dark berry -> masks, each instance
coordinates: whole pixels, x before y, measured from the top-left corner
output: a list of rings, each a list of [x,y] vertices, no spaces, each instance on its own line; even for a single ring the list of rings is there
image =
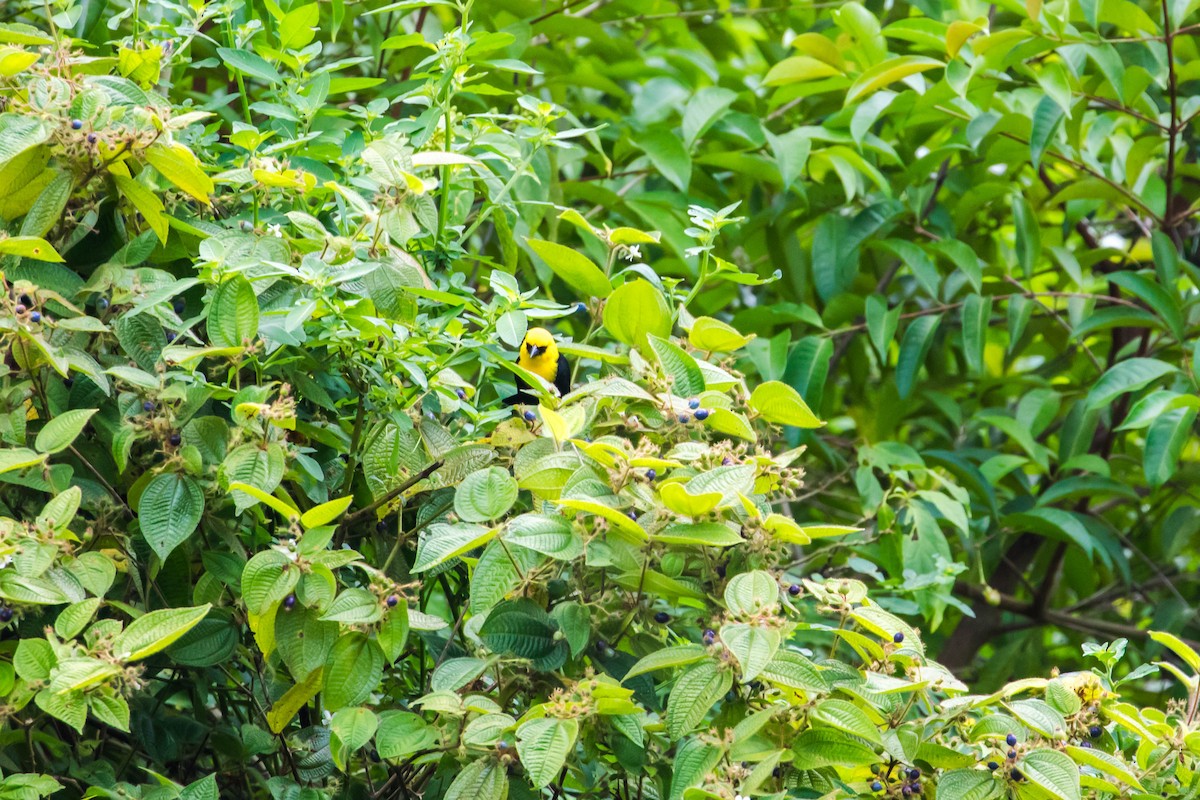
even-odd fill
[[[89,133],[86,138],[89,144],[95,144],[98,140],[97,134],[93,133]]]
[[[18,302],[27,306],[34,304],[32,300],[28,294],[23,294],[18,298]]]
[[[169,441],[171,445],[177,447],[181,444],[182,438],[179,433],[174,433],[169,437]]]
[[[1094,726],[1089,727],[1089,736],[1094,739],[1099,737],[1103,734],[1103,729],[1099,726]]]
[[[1079,746],[1085,749],[1089,749],[1093,748],[1092,742],[1087,740],[1082,740]]]
[[[987,764],[987,768],[992,771],[999,769],[999,764],[994,761],[989,761]]]
[[[711,645],[715,641],[716,635],[715,631],[711,629],[706,629],[703,633],[702,639],[705,645]]]
[[[289,610],[293,608],[296,602],[296,598],[294,594],[290,594],[284,599],[283,603],[284,607]]]
[[[524,419],[529,422],[533,422],[536,418],[535,412],[529,411],[525,411],[523,415]]]
[[[921,775],[921,771],[916,768],[910,768],[907,773],[910,780],[915,780],[919,779]]]
[[[0,623],[6,623],[10,621],[13,617],[13,613],[12,608],[4,607],[0,609]]]
[[[168,331],[165,333],[166,341],[169,342],[173,342],[176,338],[177,334],[172,331]]]
[[[921,785],[919,781],[914,780],[910,785],[912,790],[914,794],[921,794]]]
[[[716,568],[717,575],[721,578],[725,578],[727,573],[727,567],[723,564],[719,564]]]
[[[1006,742],[1011,748],[1017,745],[1018,740],[1015,734],[1010,733],[1006,737]]]
[[[73,385],[73,378],[68,377],[63,380],[64,385],[68,388],[71,388]]]
[[[145,412],[150,412],[155,409],[155,405],[153,401],[147,400],[143,402],[142,407]]]
[[[1015,781],[1021,781],[1023,777],[1021,773],[1017,768],[1013,768],[1010,773],[1011,778]]]
[[[775,767],[772,772],[772,777],[779,778],[782,774],[782,770],[778,767]]]
[[[631,510],[627,512],[627,516],[632,520],[636,521],[637,520],[637,516],[636,511],[632,510]]]
[[[723,458],[722,463],[723,466],[728,466],[734,463],[732,458],[728,456]]]
[[[603,652],[609,649],[609,644],[604,640],[602,639],[597,641],[595,646],[597,651]]]
[[[15,313],[19,314],[23,314],[28,310],[24,304],[18,303],[14,308]]]
[[[694,417],[699,421],[704,421],[708,417],[710,412],[705,409],[699,409],[695,411]]]
[[[586,305],[581,302],[576,305],[575,311],[578,313],[585,313],[587,309]]]
[[[385,533],[388,530],[386,521],[381,520],[376,523],[376,530],[381,533]]]
[[[801,592],[801,586],[798,584],[791,584],[787,590],[789,595],[794,597],[799,595]]]
[[[900,632],[896,632],[892,638],[894,643],[901,644],[904,640],[904,634]]]
[[[647,478],[652,481],[656,479],[657,475],[656,470],[652,469],[648,469],[645,474]]]
[[[455,390],[457,396],[460,400],[464,400],[466,397],[466,392],[463,388],[459,388]]]
[[[878,781],[874,781],[870,787],[872,791],[877,792],[882,791],[883,787],[882,783]]]
[[[1018,756],[1015,750],[1009,750],[1006,755],[1009,760],[1014,759]]]
[[[698,409],[700,405],[700,401],[697,399],[690,399],[688,402],[688,407],[691,409]]]
[[[110,301],[106,298],[102,297],[97,301],[97,305],[100,310],[105,310],[109,307]]]
[[[687,414],[683,414],[678,417],[678,423],[684,424],[688,423],[690,419]]]
[[[176,314],[182,314],[185,308],[185,301],[181,298],[175,298],[172,302],[172,308]]]
[[[386,597],[386,603],[390,609],[396,607],[399,602],[398,595],[393,594]]]
[[[70,124],[73,130],[80,130],[83,126],[82,120],[77,119],[73,119]]]
[[[664,611],[660,611],[655,614],[654,619],[657,623],[664,624],[670,621],[670,615]]]
[[[557,599],[563,597],[569,593],[570,587],[566,580],[559,578],[551,579],[547,584],[547,590],[551,598]]]
[[[501,752],[505,752],[511,748],[511,744],[507,741],[501,739],[496,746],[497,750]]]
[[[902,788],[902,794],[907,797],[912,795],[912,788],[908,785],[904,785]]]

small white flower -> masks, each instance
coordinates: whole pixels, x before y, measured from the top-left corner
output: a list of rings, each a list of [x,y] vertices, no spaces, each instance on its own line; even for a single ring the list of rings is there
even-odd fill
[[[10,555],[0,559],[0,569],[8,567],[12,562],[12,556]]]
[[[283,236],[282,230],[280,224],[271,224],[267,226],[267,232],[272,235],[278,238],[282,238]]]
[[[641,259],[640,246],[638,245],[632,245],[627,247],[624,257],[626,261],[632,262]]]
[[[930,149],[926,146],[922,145],[915,150],[915,154],[918,159],[924,158],[926,156],[930,153]]]
[[[1007,165],[1002,163],[998,163],[992,165],[987,168],[989,173],[996,175],[1001,175],[1005,173],[1007,169]]]

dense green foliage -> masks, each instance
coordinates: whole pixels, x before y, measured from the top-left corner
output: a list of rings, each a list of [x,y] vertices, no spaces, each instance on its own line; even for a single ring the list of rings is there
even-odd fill
[[[1197,361],[1195,167],[1196,3],[909,4],[723,8],[625,0],[577,2],[175,4],[67,1],[9,8],[0,28],[0,337],[0,797],[216,798],[699,798],[935,795],[948,799],[1200,796],[1200,658],[1195,651]],[[565,397],[512,362],[526,329],[553,328],[577,387]],[[543,396],[539,406],[504,407],[518,377]]]

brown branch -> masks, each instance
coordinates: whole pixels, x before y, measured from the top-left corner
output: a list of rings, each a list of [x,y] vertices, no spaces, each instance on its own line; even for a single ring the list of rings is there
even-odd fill
[[[444,459],[438,459],[428,465],[419,472],[411,476],[399,485],[365,507],[343,518],[342,527],[347,528],[360,521],[378,508],[394,499],[423,480],[427,478],[444,464]]]

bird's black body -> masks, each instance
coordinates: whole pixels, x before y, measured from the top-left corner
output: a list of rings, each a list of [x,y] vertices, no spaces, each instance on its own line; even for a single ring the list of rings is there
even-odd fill
[[[566,357],[560,353],[557,362],[557,369],[554,381],[554,385],[563,397],[571,391],[569,364]],[[530,404],[538,404],[539,400],[536,394],[525,390],[531,388],[519,376],[516,380],[517,393],[504,399],[505,405]]]

